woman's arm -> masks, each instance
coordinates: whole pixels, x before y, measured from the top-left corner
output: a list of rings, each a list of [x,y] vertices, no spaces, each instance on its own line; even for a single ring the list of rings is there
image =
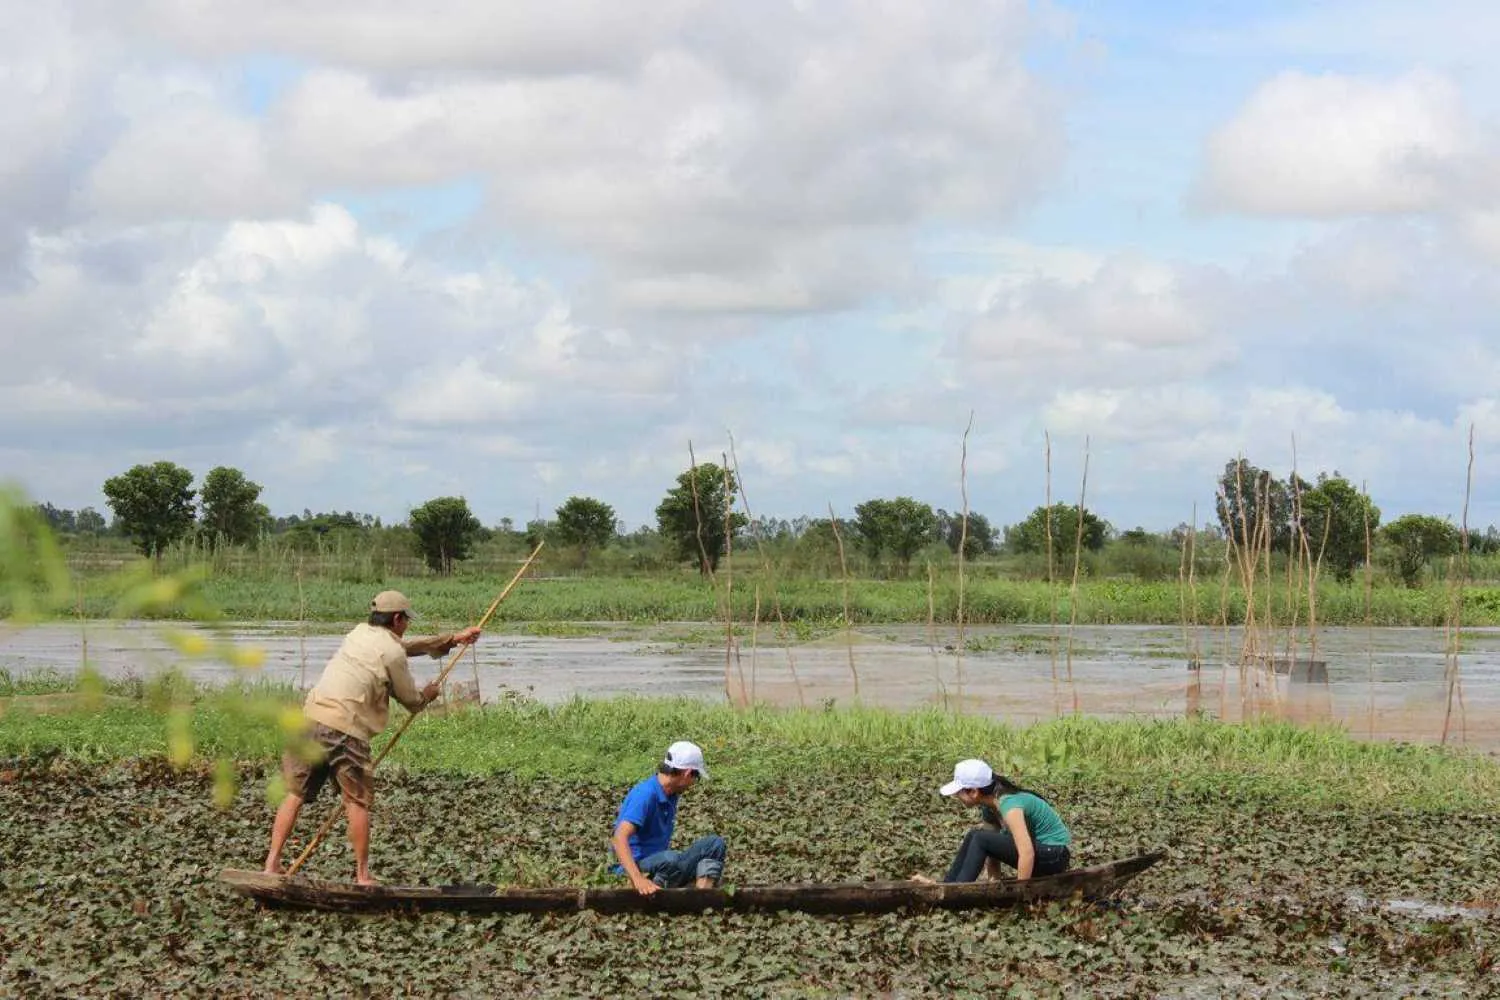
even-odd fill
[[[1003,814],[1007,829],[1011,832],[1017,848],[1017,881],[1025,881],[1031,878],[1035,860],[1035,851],[1033,842],[1025,822],[1024,814],[1021,808],[1015,807]]]

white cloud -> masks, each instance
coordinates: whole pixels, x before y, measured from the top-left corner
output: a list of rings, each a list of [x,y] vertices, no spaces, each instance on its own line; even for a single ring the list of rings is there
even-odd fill
[[[1445,77],[1420,71],[1385,80],[1291,71],[1279,74],[1258,88],[1235,117],[1210,137],[1201,197],[1215,207],[1260,214],[1326,217],[1353,214],[1421,211],[1437,206],[1444,195],[1444,177],[1477,151],[1476,125],[1467,116],[1458,88]]]
[[[1206,372],[1223,359],[1230,348],[1216,333],[1175,269],[1137,258],[1120,257],[1109,260],[1086,280],[1076,284],[1042,280],[1016,286],[1010,279],[994,285],[994,296],[949,344],[956,363],[966,369],[978,369],[987,377],[1024,380],[1018,391],[1028,394],[1047,382],[1063,378],[1073,384],[1127,384],[1132,381],[1159,382],[1165,373],[1175,378]]]
[[[328,0],[310,7],[290,0],[267,0],[250,6],[207,0],[144,0],[127,11],[112,3],[96,0],[91,13],[152,39],[164,39],[196,55],[209,57],[269,51],[375,72],[402,73],[438,68],[456,72],[565,73],[585,71],[623,72],[639,65],[660,41],[680,31],[686,15],[702,4],[688,0],[663,0],[636,7],[600,0],[517,0],[501,5],[471,3],[466,0],[427,0],[421,3],[364,3],[357,0]]]

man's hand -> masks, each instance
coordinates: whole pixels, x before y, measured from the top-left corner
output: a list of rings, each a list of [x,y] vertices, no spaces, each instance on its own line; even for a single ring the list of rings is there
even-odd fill
[[[435,680],[425,686],[421,692],[424,702],[429,703],[437,699],[441,690],[439,683]]]
[[[481,634],[481,629],[477,626],[471,626],[455,633],[453,638],[455,645],[469,645],[477,641]]]
[[[643,874],[636,874],[631,877],[632,885],[639,894],[643,896],[649,896],[654,894],[661,889],[655,882],[648,878]]]

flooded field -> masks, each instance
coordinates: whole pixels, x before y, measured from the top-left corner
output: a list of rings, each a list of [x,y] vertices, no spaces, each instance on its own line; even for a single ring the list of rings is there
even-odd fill
[[[456,666],[449,680],[488,701],[513,693],[548,701],[620,694],[663,695],[814,706],[853,701],[898,708],[943,705],[1020,723],[1075,712],[1104,717],[1171,717],[1194,711],[1230,720],[1261,712],[1300,721],[1336,722],[1357,736],[1429,742],[1440,739],[1447,721],[1449,741],[1500,751],[1500,628],[1465,631],[1457,662],[1459,682],[1449,713],[1447,637],[1439,628],[1320,629],[1314,644],[1307,635],[1260,637],[1259,651],[1301,664],[1289,677],[1244,654],[1245,638],[1239,630],[1146,626],[1091,626],[1053,632],[1048,626],[1004,626],[930,630],[919,626],[865,626],[807,642],[776,643],[763,636],[738,636],[731,647],[711,623],[644,626],[605,624],[568,626],[566,636],[492,632]],[[172,647],[159,623],[48,624],[0,632],[0,666],[15,676],[48,671],[75,674],[86,660],[107,677],[147,676],[175,665],[197,680],[219,684],[247,673],[211,657],[186,657]],[[221,629],[220,634],[265,651],[264,664],[247,676],[300,686],[310,686],[341,639],[337,633],[304,635],[294,622]],[[418,680],[434,675],[439,661],[415,662]],[[1313,679],[1304,678],[1305,661],[1314,661]]]

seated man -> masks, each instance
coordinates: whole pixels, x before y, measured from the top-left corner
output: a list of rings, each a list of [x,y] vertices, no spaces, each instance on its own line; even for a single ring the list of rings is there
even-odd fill
[[[682,851],[670,850],[679,795],[695,784],[699,777],[708,778],[701,748],[690,741],[673,742],[657,772],[635,785],[625,797],[616,819],[611,844],[619,862],[613,870],[627,875],[638,894],[650,895],[662,888],[680,888],[692,883],[701,888],[714,888],[721,876],[726,853],[725,839],[716,835],[704,836]]]

